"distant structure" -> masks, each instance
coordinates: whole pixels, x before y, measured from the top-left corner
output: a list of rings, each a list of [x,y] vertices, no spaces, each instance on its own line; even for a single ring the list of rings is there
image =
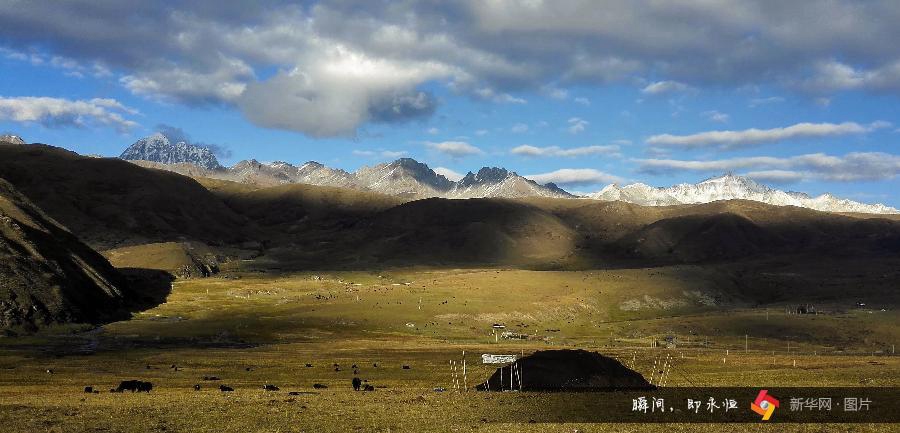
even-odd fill
[[[796,314],[817,314],[817,310],[816,309],[813,305],[809,304],[801,304],[803,305],[798,305],[795,310]]]

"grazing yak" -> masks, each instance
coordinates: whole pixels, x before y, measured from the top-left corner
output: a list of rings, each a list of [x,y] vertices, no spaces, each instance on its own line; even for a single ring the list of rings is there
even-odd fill
[[[220,385],[219,388],[221,392],[233,392],[234,390],[233,388],[225,385]]]
[[[321,384],[319,383],[315,383],[313,386],[313,388],[318,389],[323,389],[328,388],[327,385]]]
[[[263,384],[263,389],[267,391],[279,391],[280,388],[274,385],[269,384],[265,384],[264,386]]]
[[[115,392],[122,392],[126,391],[137,392],[150,392],[153,386],[151,382],[146,382],[138,380],[127,380],[125,381],[121,381],[119,385],[115,390]]]
[[[367,384],[363,386],[363,391],[375,391],[375,390],[374,386]]]
[[[91,386],[85,386],[84,389],[84,393],[93,393],[93,387]]]
[[[361,389],[362,383],[361,379],[357,377],[354,377],[352,380],[352,386],[355,391],[359,391]]]

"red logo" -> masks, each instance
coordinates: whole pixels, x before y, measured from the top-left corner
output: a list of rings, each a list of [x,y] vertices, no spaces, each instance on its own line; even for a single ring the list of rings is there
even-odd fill
[[[771,417],[776,407],[779,407],[779,401],[772,396],[767,394],[767,390],[761,390],[753,403],[751,403],[751,410],[762,416],[762,421],[768,421]]]

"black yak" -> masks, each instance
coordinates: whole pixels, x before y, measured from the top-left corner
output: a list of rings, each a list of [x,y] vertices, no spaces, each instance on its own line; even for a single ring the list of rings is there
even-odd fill
[[[352,380],[352,386],[355,391],[359,391],[362,385],[362,381],[358,377],[354,377]]]
[[[127,381],[122,381],[116,389],[116,392],[122,392],[126,391],[137,392],[150,392],[152,389],[152,383],[138,380],[125,380]]]
[[[263,389],[267,391],[278,391],[280,388],[274,385],[269,384],[265,384],[264,386],[263,384]]]
[[[219,388],[221,392],[233,392],[234,390],[233,388],[225,385],[220,385]]]

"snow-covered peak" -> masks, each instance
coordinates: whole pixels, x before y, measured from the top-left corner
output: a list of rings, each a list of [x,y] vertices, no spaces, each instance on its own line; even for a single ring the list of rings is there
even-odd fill
[[[795,206],[830,212],[851,212],[885,214],[890,213],[900,213],[897,209],[880,204],[871,205],[835,197],[829,193],[813,198],[804,193],[794,192],[786,192],[768,187],[747,177],[730,174],[721,176],[707,179],[696,184],[683,183],[666,188],[658,188],[638,183],[620,187],[614,184],[610,185],[595,193],[587,195],[588,198],[611,201],[618,200],[636,204],[653,206],[662,205],[706,203],[722,200],[744,199],[782,206]]]
[[[8,144],[21,145],[27,144],[20,136],[11,134],[4,134],[0,136],[0,143]]]

